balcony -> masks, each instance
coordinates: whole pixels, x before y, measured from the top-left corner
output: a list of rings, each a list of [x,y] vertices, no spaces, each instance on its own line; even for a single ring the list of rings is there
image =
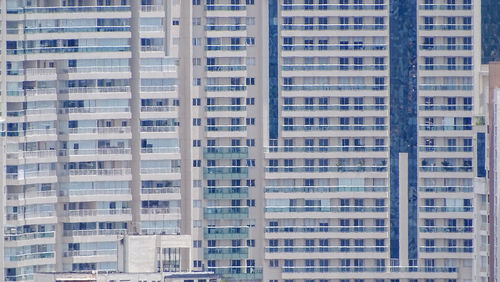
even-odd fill
[[[371,90],[378,91],[387,89],[387,84],[376,84],[372,85],[366,84],[338,84],[336,85],[283,85],[282,88],[283,91],[346,91],[351,90],[349,91],[362,90]]]
[[[300,10],[298,11],[307,10],[385,10],[388,5],[382,4],[283,4],[281,6],[282,10],[288,11],[293,10]]]
[[[228,91],[232,92],[239,91],[245,91],[247,90],[247,86],[243,85],[208,85],[205,87],[205,91],[210,92],[217,92]]]
[[[30,109],[14,111],[7,111],[7,116],[10,117],[27,117],[39,115],[47,115],[56,114],[56,109],[54,108],[42,108],[38,109]]]
[[[266,233],[287,233],[291,232],[296,233],[318,233],[325,232],[342,233],[346,232],[350,233],[355,232],[353,233],[364,232],[387,232],[388,228],[384,226],[297,226],[283,227],[266,227],[265,230]]]
[[[7,52],[8,55],[21,55],[42,54],[51,54],[58,53],[56,54],[65,53],[83,53],[106,52],[131,52],[131,47],[127,45],[125,46],[107,46],[85,47],[38,47],[34,48],[14,49],[8,49]]]
[[[208,112],[213,112],[226,111],[231,112],[242,111],[246,111],[247,109],[247,107],[246,106],[238,105],[208,105],[210,106],[206,106],[205,109]]]
[[[81,127],[79,128],[70,128],[66,130],[68,131],[63,131],[59,132],[60,135],[67,134],[76,134],[74,135],[81,134],[119,134],[130,133],[132,128],[128,127]]]
[[[457,131],[468,130],[472,130],[472,125],[439,125],[427,124],[425,125],[419,125],[419,130],[428,131]]]
[[[315,44],[317,45],[311,44],[286,44],[281,46],[283,51],[327,51],[325,50],[334,51],[350,51],[354,50],[369,51],[376,51],[387,50],[388,44]]]
[[[218,146],[216,147],[204,147],[203,152],[204,158],[209,159],[244,159],[248,158],[248,147],[227,146],[227,147]]]
[[[47,191],[36,191],[30,192],[28,191],[24,193],[7,193],[6,199],[9,200],[20,200],[31,199],[42,198],[47,199],[50,197],[55,197],[56,195],[56,191],[54,190],[49,190]]]
[[[317,65],[311,64],[303,65],[295,64],[293,65],[283,65],[282,68],[283,71],[349,71],[347,70],[356,71],[379,71],[387,69],[387,65],[382,64],[372,65],[366,64],[352,65],[342,64],[338,65],[330,64],[321,64]]]
[[[249,227],[209,227],[204,229],[204,238],[207,239],[241,239],[248,238],[249,232]]]
[[[87,209],[71,210],[67,210],[63,212],[62,216],[67,217],[80,217],[97,216],[118,215],[130,215],[131,213],[131,209],[127,208],[122,208],[124,209]]]
[[[121,107],[115,106],[117,107],[80,107],[62,108],[58,109],[58,113],[61,114],[77,114],[96,113],[129,113],[131,108],[127,107]]]
[[[428,24],[426,25],[419,25],[419,30],[445,30],[449,31],[450,30],[472,30],[472,25],[470,24],[431,24],[433,25]]]
[[[24,34],[57,33],[71,33],[75,32],[79,33],[86,32],[130,32],[130,26],[89,26],[67,27],[24,27]]]
[[[108,249],[106,250],[82,250],[64,251],[63,254],[64,257],[84,257],[93,256],[91,257],[98,256],[116,256],[117,254],[117,250],[115,249]]]
[[[40,150],[36,151],[26,151],[8,152],[6,153],[7,159],[22,159],[20,158],[29,159],[50,158],[57,157],[56,150]]]
[[[140,173],[143,174],[165,174],[176,173],[180,173],[180,168],[178,167],[157,167],[155,168],[141,168]]]
[[[205,130],[211,132],[238,132],[245,131],[247,130],[247,126],[243,125],[210,125],[205,127]]]
[[[293,246],[286,246],[284,247],[266,247],[265,250],[266,253],[316,253],[320,252],[337,253],[364,253],[383,252],[387,252],[387,247],[383,246],[318,246],[320,247],[314,246],[299,247]]]
[[[419,90],[430,91],[472,91],[473,89],[473,85],[469,84],[420,84],[419,86]]]
[[[446,193],[453,193],[457,192],[464,193],[472,193],[475,189],[471,186],[425,186],[423,187],[419,187],[419,191],[422,192]]]
[[[248,187],[246,186],[231,186],[223,187],[219,186],[215,187],[210,186],[212,187],[205,187],[204,190],[204,198],[207,199],[241,199],[248,198]]]
[[[145,148],[141,148],[141,153],[148,154],[156,154],[158,153],[163,154],[169,154],[178,153],[180,152],[180,148],[178,147],[149,147]]]
[[[311,212],[336,212],[334,213],[343,212],[379,212],[377,213],[383,212],[387,212],[387,207],[383,206],[280,206],[276,207],[266,207],[264,212],[274,213]]]
[[[208,167],[203,169],[203,174],[205,179],[240,179],[247,178],[248,176],[248,167],[228,166],[221,166],[217,167]]]
[[[141,214],[146,215],[161,214],[159,215],[176,214],[180,214],[181,211],[180,208],[176,207],[166,207],[164,208],[141,208]]]
[[[129,168],[111,168],[109,169],[69,169],[64,172],[66,176],[119,176],[130,175],[131,173],[131,169]]]
[[[179,108],[175,106],[141,106],[141,112],[173,112],[177,110]]]
[[[212,272],[218,275],[239,281],[244,280],[262,280],[263,276],[263,269],[259,267],[251,266],[245,267],[209,267],[207,271]]]
[[[19,254],[14,256],[10,256],[6,255],[4,260],[11,262],[19,262],[31,260],[47,259],[51,259],[54,258],[55,253],[53,252],[39,252],[39,253]]]
[[[78,156],[99,155],[127,155],[131,153],[131,149],[129,148],[101,148],[97,149],[75,149],[59,150],[59,156]]]
[[[361,266],[362,267],[352,266],[320,266],[318,267],[283,267],[282,270],[285,273],[305,273],[316,272],[325,273],[330,272],[334,273],[341,272],[353,272],[351,273],[360,272],[382,272],[384,273],[391,272],[401,273],[410,272],[441,273],[457,273],[457,267],[430,267],[394,266],[367,267]]]
[[[7,173],[5,177],[9,180],[16,180],[31,179],[45,177],[52,177],[56,176],[56,171],[54,170],[48,170],[44,171],[25,171],[23,174],[19,173]]]
[[[68,237],[89,236],[112,236],[128,234],[126,229],[100,229],[98,230],[64,230],[63,236]]]
[[[60,90],[60,94],[90,94],[111,93],[130,93],[130,87],[128,86],[115,86],[111,87],[74,87],[63,89]]]
[[[205,6],[205,10],[210,11],[242,11],[246,10],[246,5],[244,4],[231,4],[233,5],[225,4],[208,4],[206,5]]]
[[[421,166],[419,167],[421,172],[471,172],[473,171],[473,167],[471,166]]]
[[[231,71],[245,71],[247,70],[247,66],[245,65],[209,65],[204,68],[208,71],[212,72]]]
[[[473,152],[473,147],[471,146],[419,146],[419,151],[422,152]]]
[[[471,253],[475,250],[474,249],[473,247],[454,247],[456,246],[450,247],[430,247],[424,246],[426,247],[420,247],[419,250],[420,252],[427,253]]]
[[[208,51],[243,51],[247,49],[247,46],[245,45],[205,45],[205,50]]]
[[[163,12],[165,11],[165,7],[162,5],[141,5],[141,11],[144,12]]]
[[[207,219],[244,219],[248,218],[249,211],[249,207],[209,207],[204,209],[204,218]]]
[[[458,10],[472,10],[473,5],[471,4],[418,4],[419,10],[451,10],[449,11]]]
[[[83,13],[106,12],[130,12],[130,6],[60,6],[58,7],[37,7],[15,8],[9,8],[7,13],[12,14],[19,14],[26,13],[24,14],[42,13],[46,13],[50,14],[57,13]]]
[[[60,192],[60,196],[95,196],[114,195],[128,195],[132,192],[128,188],[124,189],[123,188],[121,189],[83,189],[61,190]]]
[[[206,25],[205,28],[206,31],[244,31],[247,29],[247,25],[243,24],[239,24],[241,25]]]
[[[38,232],[19,234],[5,234],[4,236],[4,240],[7,241],[17,241],[32,240],[37,239],[54,238],[55,236],[55,231],[50,231],[48,232]]]
[[[295,187],[285,186],[277,187],[273,187],[265,186],[265,193],[333,193],[346,192],[350,193],[355,192],[360,192],[364,193],[369,192],[387,192],[389,187],[385,186],[305,186],[301,187],[299,186]]]
[[[149,195],[154,194],[167,194],[180,193],[180,187],[158,187],[156,188],[142,188],[141,190],[141,194]]]
[[[141,126],[141,132],[154,133],[175,132],[177,128],[177,126]]]
[[[111,72],[113,73],[130,72],[130,67],[126,66],[91,66],[89,67],[70,67],[63,69],[63,73],[71,73],[69,74],[78,73],[107,73]]]
[[[387,105],[372,105],[361,104],[357,105],[283,105],[282,107],[283,111],[333,111],[331,110],[338,111],[353,111],[351,110],[360,111],[376,111],[387,110]]]
[[[319,153],[334,152],[386,152],[389,148],[386,146],[282,146],[280,147],[276,146],[274,147],[269,147],[265,148],[265,151],[270,153],[275,152],[289,152],[310,153],[314,153],[321,152]]]
[[[378,30],[383,30],[387,29],[387,25],[381,24],[283,24],[281,26],[282,30],[300,30],[319,31],[334,30],[336,31],[341,30],[371,30],[369,31]]]
[[[429,212],[433,213],[438,212],[473,212],[473,207],[469,206],[422,206],[418,209],[422,212]]]
[[[282,127],[284,131],[378,131],[387,130],[387,126],[383,125],[284,125]]]
[[[473,45],[471,44],[420,44],[419,47],[420,50],[430,51],[441,50],[473,50]]]
[[[421,226],[423,227],[419,227],[419,231],[423,233],[472,233],[474,229],[472,226],[465,226],[461,227],[453,226]]]
[[[248,257],[248,248],[246,247],[214,247],[212,248],[204,248],[204,259],[244,259]]]
[[[296,173],[309,172],[307,173],[314,172],[373,172],[387,172],[387,166],[383,166],[267,166],[265,169],[266,172],[273,172],[278,173],[276,172],[284,173],[282,172],[288,173],[292,172]]]
[[[419,110],[426,111],[472,111],[474,106],[470,105],[438,105],[430,104],[427,104],[423,105],[419,105]]]

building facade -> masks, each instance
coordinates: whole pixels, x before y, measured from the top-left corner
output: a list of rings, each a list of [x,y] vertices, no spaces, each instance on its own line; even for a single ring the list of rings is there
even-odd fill
[[[1,115],[3,130],[2,216],[4,229],[2,273],[5,281],[31,281],[35,272],[120,271],[120,241],[123,235],[191,235],[190,270],[213,272],[228,280],[380,282],[385,281],[466,282],[491,280],[494,272],[488,267],[489,245],[486,143],[488,108],[481,83],[481,2],[468,0],[140,0],[1,0]],[[175,264],[157,266],[164,271],[181,270]]]

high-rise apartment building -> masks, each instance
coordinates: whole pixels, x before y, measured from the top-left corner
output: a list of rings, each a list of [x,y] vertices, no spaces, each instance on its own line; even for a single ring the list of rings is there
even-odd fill
[[[34,272],[122,271],[118,247],[123,235],[191,235],[193,245],[189,255],[176,256],[185,260],[161,260],[160,271],[177,271],[188,262],[190,270],[215,272],[228,280],[304,282],[373,282],[392,281],[459,282],[486,281],[494,276],[488,266],[488,203],[485,117],[488,111],[480,83],[481,4],[479,0],[116,0],[6,0],[0,2],[1,56],[1,106],[3,161],[2,178],[3,262],[2,272],[5,281],[30,281]]]

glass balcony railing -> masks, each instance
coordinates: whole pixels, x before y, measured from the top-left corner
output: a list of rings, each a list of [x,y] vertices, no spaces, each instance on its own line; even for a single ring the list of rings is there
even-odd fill
[[[208,248],[204,248],[204,259],[244,259],[248,257],[248,248],[246,247],[216,247],[210,248],[212,247]]]
[[[7,241],[17,241],[30,240],[44,238],[54,238],[55,236],[55,231],[51,231],[49,232],[38,232],[19,234],[5,234],[4,236],[4,240]]]
[[[47,33],[60,33],[83,32],[130,32],[130,26],[90,26],[86,27],[82,26],[80,27],[49,27],[27,28],[29,27],[24,28],[24,34]]]
[[[247,29],[247,25],[241,24],[243,25],[207,25],[205,26],[205,30],[210,31],[244,31]]]
[[[337,233],[339,232],[343,233],[344,232],[387,232],[389,228],[382,226],[295,226],[285,227],[279,226],[281,227],[266,227],[265,230],[266,233],[287,233],[291,232],[296,233],[310,233],[331,232]]]
[[[209,227],[204,229],[204,238],[207,239],[239,239],[248,238],[249,232],[249,228],[247,227]]]
[[[208,51],[243,51],[247,49],[247,46],[245,45],[205,45],[205,50]]]
[[[471,152],[473,151],[473,147],[471,146],[419,146],[419,151],[422,152]]]
[[[312,31],[321,30],[384,30],[388,27],[383,24],[285,24],[281,26],[282,30],[308,30]]]
[[[419,125],[419,130],[430,131],[455,131],[468,130],[472,130],[473,125],[432,125],[428,124],[430,125]]]
[[[383,152],[388,150],[388,146],[284,146],[280,147],[269,147],[265,148],[265,152],[301,152],[299,153],[309,152],[313,153],[318,152]]]
[[[430,104],[426,105],[419,105],[419,110],[426,111],[472,111],[473,107],[472,105],[439,105]]]
[[[469,206],[422,206],[418,209],[422,212],[471,212],[473,211],[473,207]]]
[[[282,10],[327,10],[385,10],[388,5],[382,4],[282,4]]]
[[[339,253],[361,253],[382,252],[386,252],[388,247],[382,246],[318,246],[307,246],[303,247],[303,246],[298,247],[292,246],[281,246],[279,247],[266,247],[264,252],[271,253],[314,253],[318,252]]]
[[[277,212],[281,213],[286,212],[387,212],[387,207],[383,206],[280,206],[278,207],[266,207],[264,212],[273,212],[273,213]]]
[[[205,147],[203,150],[204,158],[209,159],[244,159],[248,158],[248,147],[238,147],[234,146],[222,147],[217,146],[219,147]]]
[[[205,87],[205,91],[210,92],[231,91],[245,91],[247,90],[247,86],[243,85],[208,85]]]
[[[245,131],[247,130],[247,126],[243,125],[210,125],[205,127],[205,130],[211,132],[238,132]]]
[[[471,172],[473,171],[473,167],[469,166],[421,166],[419,167],[421,172]]]
[[[266,186],[265,193],[325,193],[350,192],[348,193],[355,192],[387,192],[389,187],[383,186],[304,186],[300,187],[280,186]]]
[[[388,130],[387,126],[383,125],[284,125],[282,127],[284,131],[340,131],[344,130],[347,131],[373,131]]]
[[[231,186],[223,187],[217,186],[219,187],[205,187],[204,190],[204,198],[207,199],[240,199],[247,198],[249,194],[248,191],[248,187],[246,186]]]
[[[467,65],[447,64],[443,64],[437,65],[439,64],[436,64],[432,65],[419,65],[419,70],[426,70],[430,71],[435,70],[446,70],[455,71],[453,70],[460,71],[464,71],[471,70],[473,69],[473,65],[469,64]]]
[[[99,52],[128,52],[131,50],[130,46],[97,46],[93,47],[89,46],[83,46],[79,47],[40,47],[36,48],[14,49],[8,49],[7,52],[8,55],[14,55],[35,54],[60,53],[76,53]]]
[[[431,50],[473,50],[473,45],[471,44],[420,44],[419,47],[420,50],[426,50],[424,51]]]
[[[205,5],[205,10],[210,11],[242,11],[246,10],[246,5],[242,4],[209,4]]]
[[[263,277],[263,269],[259,267],[251,266],[245,267],[209,267],[207,271],[232,279],[240,281],[241,280],[261,280]]]
[[[387,50],[387,44],[315,44],[317,45],[309,44],[286,44],[281,46],[282,50],[287,51],[306,51],[311,50],[309,51],[317,50],[321,51],[330,50],[338,51],[347,50],[345,51],[354,50],[374,51]]]
[[[418,6],[420,10],[449,10],[451,11],[456,10],[471,10],[473,6],[472,4],[419,4]]]
[[[475,250],[474,249],[473,247],[455,247],[457,246],[449,247],[430,247],[424,246],[426,247],[420,247],[419,250],[420,252],[427,253],[471,253]]]
[[[283,267],[282,271],[286,273],[294,273],[317,272],[395,272],[399,273],[410,272],[417,272],[440,273],[453,273],[457,272],[457,267],[434,267],[400,266],[391,266],[369,267],[359,266],[361,267],[353,266],[319,266],[317,267]]]
[[[204,215],[205,219],[243,219],[248,218],[249,211],[249,207],[209,207],[204,209]]]
[[[363,111],[371,111],[375,110],[378,111],[387,109],[387,105],[368,105],[364,104],[354,105],[323,105],[283,105],[282,108],[285,111],[308,111],[337,110],[346,111],[350,110]]]
[[[23,13],[27,14],[40,13],[45,13],[49,14],[56,13],[81,13],[104,12],[131,12],[130,6],[60,6],[58,7],[37,7],[15,8],[8,8],[7,11],[8,14],[19,14]]]
[[[387,166],[288,166],[290,167],[282,166],[267,166],[265,169],[266,172],[286,172],[284,173],[293,172],[297,173],[306,172],[387,172]]]
[[[471,30],[472,28],[472,24],[426,24],[422,24],[424,25],[419,25],[419,30]]]
[[[353,70],[363,71],[386,70],[388,65],[377,64],[379,65],[358,64],[360,65],[348,65],[344,64],[338,65],[312,65],[309,64],[305,65],[283,65],[282,68],[283,71],[317,71],[315,70],[321,71],[340,70],[344,71]]]
[[[458,90],[465,91],[469,91],[473,90],[473,85],[469,84],[433,84],[435,85],[430,84],[426,85],[423,84],[419,85],[419,90],[443,91]]]
[[[472,226],[465,226],[461,227],[453,226],[421,226],[423,227],[419,227],[419,231],[425,233],[472,233],[474,229]]]
[[[243,71],[247,70],[247,69],[246,65],[209,65],[204,68],[208,71],[216,71],[214,72],[221,71]]]
[[[247,107],[246,106],[238,105],[210,105],[205,107],[206,111],[210,112],[219,111],[232,111],[230,112],[239,111],[246,111]]]
[[[422,187],[419,187],[419,191],[422,192],[428,192],[443,193],[441,192],[448,193],[452,193],[459,192],[470,193],[474,191],[473,187],[471,186],[426,186]]]
[[[282,88],[283,91],[333,91],[356,90],[373,90],[378,91],[387,89],[387,85],[383,84],[372,85],[364,84],[339,84],[337,85],[283,85]]]

